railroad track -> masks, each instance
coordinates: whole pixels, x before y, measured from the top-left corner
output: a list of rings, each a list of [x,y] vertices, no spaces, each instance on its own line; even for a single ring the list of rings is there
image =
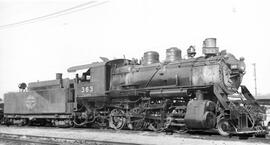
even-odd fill
[[[107,141],[94,140],[80,139],[63,138],[57,137],[50,137],[42,136],[28,135],[12,134],[4,133],[0,133],[0,140],[3,141],[14,143],[25,144],[31,144],[44,145],[42,144],[51,145],[58,145],[62,144],[69,145],[140,145],[142,144],[130,143],[119,142]]]
[[[30,127],[32,126],[25,127],[21,127],[9,126],[11,127],[0,126],[0,141],[3,140],[18,142],[22,142],[38,144],[65,144],[78,145],[82,144],[105,145],[124,145],[129,144],[134,145],[145,144],[145,142],[135,142],[125,138],[121,140],[121,136],[128,136],[132,138],[137,137],[144,136],[150,138],[152,137],[152,140],[163,138],[181,139],[182,138],[189,139],[193,139],[219,141],[237,141],[242,140],[243,142],[256,143],[268,143],[269,145],[270,139],[270,135],[265,138],[260,138],[252,137],[246,138],[242,136],[237,136],[225,137],[221,136],[214,132],[191,132],[187,133],[181,132],[177,133],[163,132],[159,133],[155,132],[143,131],[118,130],[106,129],[100,129],[78,128],[65,128],[43,127]],[[80,134],[87,134],[83,138]],[[66,136],[65,133],[67,132],[70,136]],[[11,132],[7,130],[16,130]],[[59,136],[58,134],[63,134]],[[50,133],[56,134],[54,135]],[[74,136],[77,135],[77,137]]]

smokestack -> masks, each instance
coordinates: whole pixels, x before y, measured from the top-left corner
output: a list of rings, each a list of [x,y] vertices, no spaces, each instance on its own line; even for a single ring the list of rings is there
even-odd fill
[[[219,48],[217,47],[216,46],[216,38],[208,38],[204,40],[203,43],[203,54],[205,54],[205,57],[217,56],[219,52]]]

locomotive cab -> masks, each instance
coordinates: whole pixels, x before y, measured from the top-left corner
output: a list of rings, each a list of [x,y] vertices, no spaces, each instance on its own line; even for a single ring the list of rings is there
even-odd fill
[[[76,66],[72,67],[68,69],[68,72],[75,72],[79,70],[86,70],[86,71],[82,73],[81,78],[77,73],[75,78],[76,86],[75,85],[76,92],[76,97],[83,98],[89,98],[87,97],[93,98],[101,96],[105,96],[106,88],[107,85],[105,84],[107,83],[106,78],[106,66],[104,62],[100,62],[102,63],[94,63],[86,65]]]
[[[76,72],[76,71],[85,69],[88,70],[84,72],[80,78],[78,74],[76,74],[76,78],[77,85],[76,90],[77,88],[77,97],[83,97],[87,98],[88,97],[93,98],[98,97],[102,97],[106,96],[106,91],[108,91],[109,90],[111,86],[110,79],[118,74],[117,72],[119,67],[120,68],[131,63],[131,60],[125,59],[118,59],[110,61],[94,63],[85,65],[77,66],[72,67],[68,69],[68,72]]]

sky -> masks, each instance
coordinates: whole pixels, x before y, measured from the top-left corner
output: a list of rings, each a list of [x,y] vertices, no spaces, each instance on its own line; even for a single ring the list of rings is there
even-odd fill
[[[182,51],[182,55],[186,56],[186,49],[191,45],[195,45],[197,51],[197,55],[201,55],[202,47],[202,43],[205,38],[217,38],[217,45],[221,51],[224,49],[238,57],[245,57],[245,61],[247,66],[247,71],[242,84],[246,85],[254,95],[254,78],[253,63],[256,63],[257,84],[258,92],[261,95],[270,93],[268,82],[270,82],[270,50],[270,17],[269,0],[180,0],[95,0],[97,1],[86,0],[0,0],[0,98],[4,93],[12,91],[18,91],[18,84],[22,82],[30,83],[29,82],[55,79],[55,73],[63,73],[63,78],[68,77],[72,78],[76,75],[67,73],[67,68],[75,65],[88,64],[92,62],[101,61],[98,57],[102,56],[110,59],[117,58],[136,58],[140,59],[146,51],[153,50],[159,52],[161,61],[165,59],[165,52],[167,48],[174,47],[179,47]],[[86,3],[92,3],[78,10],[60,15],[37,20],[22,24],[5,26],[11,24],[65,10]]]

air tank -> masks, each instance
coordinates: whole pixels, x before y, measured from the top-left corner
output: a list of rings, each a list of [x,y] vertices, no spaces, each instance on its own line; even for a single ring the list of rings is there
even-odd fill
[[[181,50],[176,47],[172,47],[166,50],[166,60],[164,61],[169,62],[179,61],[181,58]]]
[[[145,52],[144,55],[142,63],[144,65],[148,65],[156,63],[159,63],[159,56],[158,52],[154,51],[147,51],[149,52]]]

